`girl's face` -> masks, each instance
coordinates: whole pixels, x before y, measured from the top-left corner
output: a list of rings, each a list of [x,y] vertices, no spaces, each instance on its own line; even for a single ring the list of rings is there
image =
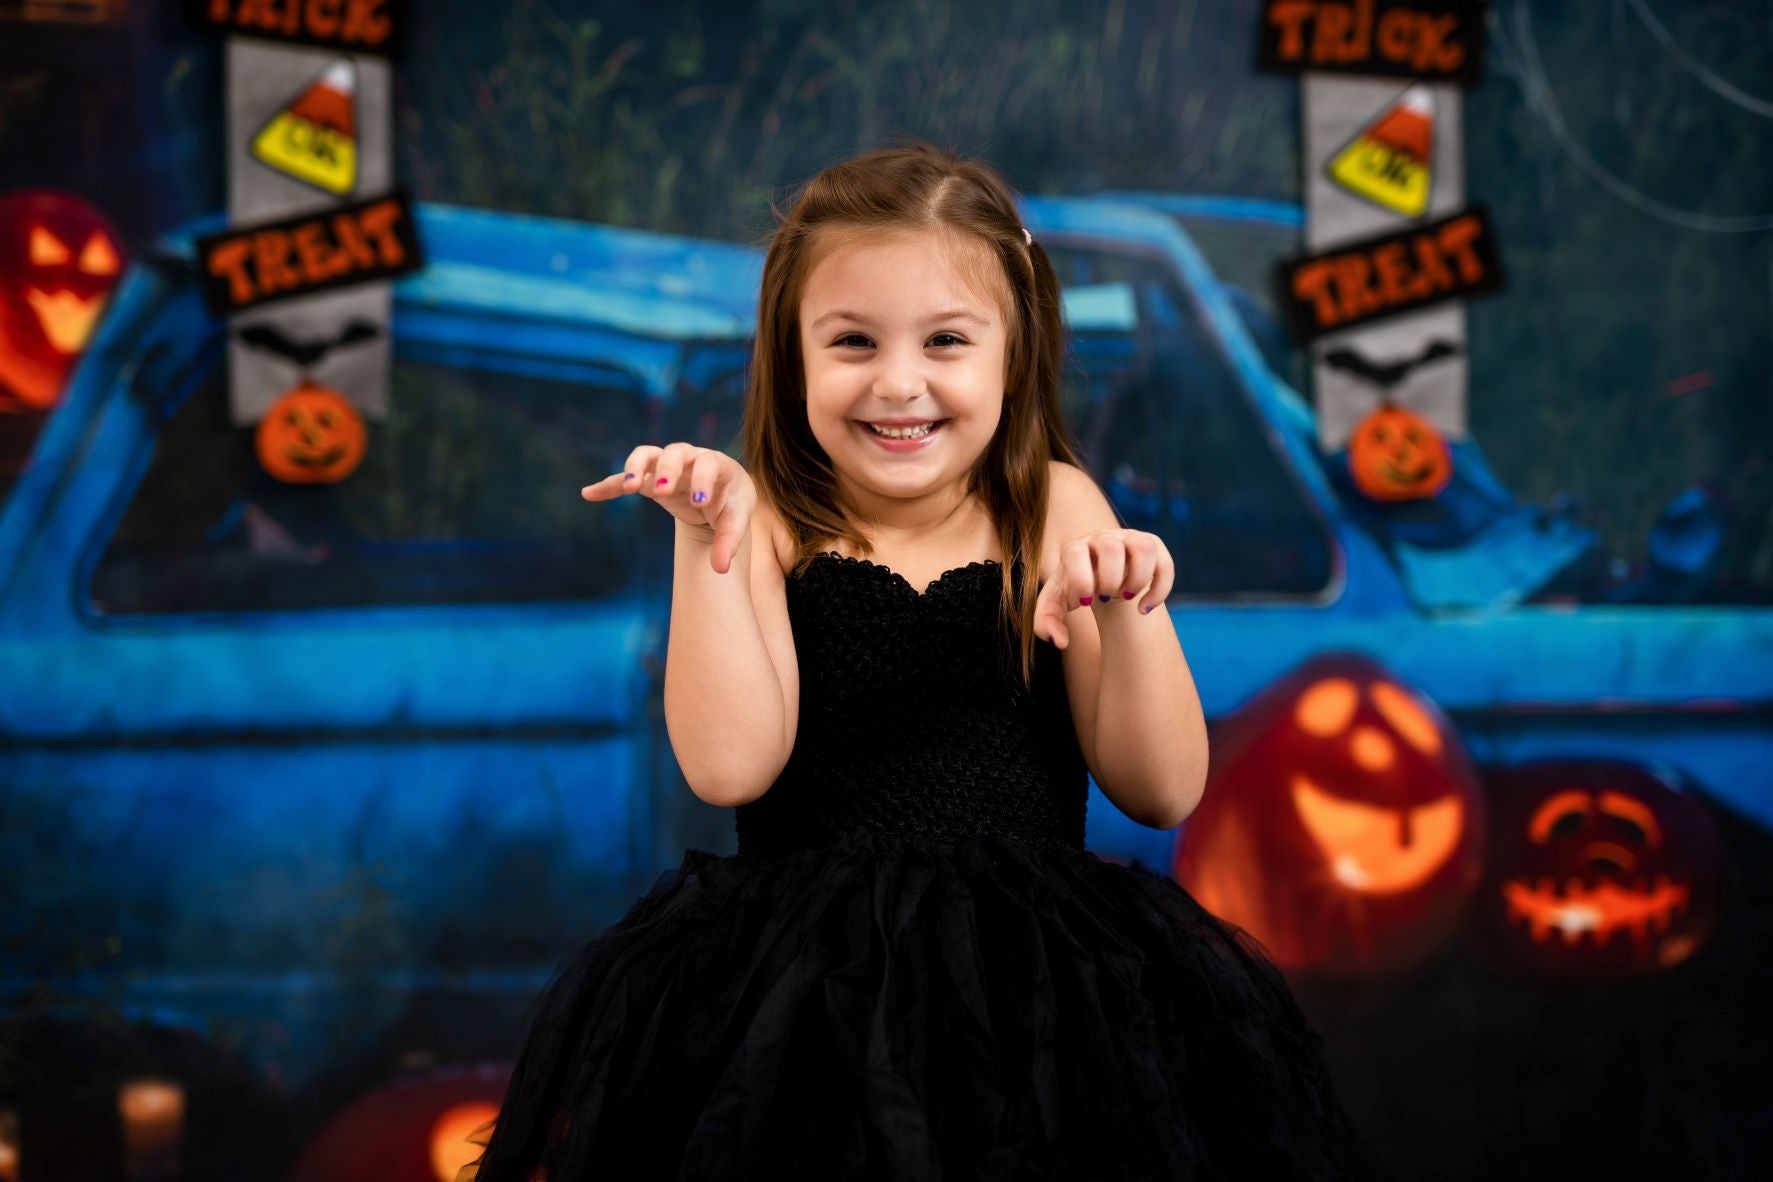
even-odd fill
[[[895,515],[889,502],[932,498],[943,505],[993,438],[1002,411],[1007,333],[1002,306],[972,275],[998,264],[978,241],[922,231],[867,236],[832,249],[808,274],[798,316],[810,429],[858,500],[884,522]],[[918,440],[885,440],[868,425],[885,422],[937,423],[932,433]]]

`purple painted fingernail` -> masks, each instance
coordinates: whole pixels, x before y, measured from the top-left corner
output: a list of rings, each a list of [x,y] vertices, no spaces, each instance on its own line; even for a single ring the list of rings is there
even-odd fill
[[[1092,602],[1092,596],[1080,596],[1080,605],[1090,605]]]
[[[697,490],[692,495],[692,502],[698,504],[703,503],[707,498],[707,493],[702,490]]]
[[[1122,592],[1123,599],[1132,599],[1135,593],[1129,590],[1127,590]]]
[[[632,480],[636,478],[636,473],[629,472],[625,474],[624,480]]]
[[[1157,604],[1152,604],[1141,608],[1142,614],[1148,614],[1158,606]]]

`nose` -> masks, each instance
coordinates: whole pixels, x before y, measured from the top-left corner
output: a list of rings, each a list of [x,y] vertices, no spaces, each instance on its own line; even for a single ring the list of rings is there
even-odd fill
[[[923,369],[923,358],[920,350],[914,349],[885,349],[881,351],[879,368],[874,380],[872,392],[882,399],[908,401],[927,393],[928,385]]]

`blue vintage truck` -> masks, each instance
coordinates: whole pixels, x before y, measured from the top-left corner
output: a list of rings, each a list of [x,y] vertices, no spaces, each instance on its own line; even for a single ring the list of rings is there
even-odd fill
[[[286,486],[264,476],[226,410],[224,328],[200,302],[190,226],[133,264],[85,358],[0,507],[0,810],[4,810],[0,982],[10,997],[106,998],[134,1013],[206,1028],[298,1084],[375,1044],[416,1010],[508,1035],[554,965],[678,861],[685,846],[731,850],[731,813],[702,805],[680,780],[665,733],[660,696],[670,587],[668,522],[637,498],[587,506],[576,490],[616,467],[634,443],[680,439],[734,449],[761,257],[747,246],[476,210],[420,205],[428,268],[395,284],[393,410],[372,428],[365,464],[341,485]],[[1219,719],[1312,654],[1334,649],[1367,652],[1443,707],[1482,766],[1573,754],[1668,767],[1763,826],[1773,822],[1773,605],[1742,595],[1687,602],[1596,601],[1568,588],[1595,553],[1594,535],[1560,509],[1522,504],[1493,476],[1475,440],[1455,443],[1456,480],[1435,502],[1387,518],[1362,501],[1315,445],[1312,409],[1295,389],[1299,368],[1252,277],[1220,278],[1261,253],[1237,233],[1257,230],[1284,249],[1297,236],[1298,209],[1270,203],[1125,193],[1025,200],[1024,217],[1061,272],[1072,336],[1065,409],[1093,472],[1128,526],[1161,533],[1177,559],[1178,583],[1169,605],[1210,719]],[[1168,868],[1176,834],[1134,825],[1093,789],[1088,840],[1101,853]],[[1200,243],[1227,242],[1216,268]]]

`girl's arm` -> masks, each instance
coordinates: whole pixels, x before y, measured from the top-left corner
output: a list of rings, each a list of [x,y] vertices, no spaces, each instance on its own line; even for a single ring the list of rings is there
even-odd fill
[[[1083,612],[1093,622],[1100,641],[1099,687],[1095,712],[1095,772],[1098,785],[1132,818],[1154,828],[1167,829],[1180,825],[1200,802],[1208,771],[1208,736],[1201,703],[1173,623],[1163,605],[1148,615],[1138,612],[1135,600],[1112,604],[1095,613]],[[1072,625],[1072,639],[1079,640],[1090,624]]]
[[[1102,490],[1080,468],[1053,461],[1049,523],[1061,545],[1061,562],[1037,606],[1037,634],[1061,640],[1065,678],[1080,744],[1092,774],[1104,794],[1128,817],[1149,827],[1167,829],[1182,823],[1198,804],[1208,772],[1208,736],[1202,705],[1173,623],[1162,601],[1173,581],[1161,568],[1145,573],[1152,586],[1134,599],[1100,597],[1117,588],[1096,585],[1099,576],[1135,593],[1146,586],[1126,564],[1126,536]],[[1101,539],[1101,546],[1067,553],[1065,543],[1088,538]],[[1150,535],[1136,545],[1149,558],[1162,541]],[[1081,607],[1077,593],[1092,595],[1092,607]],[[1149,615],[1138,610],[1147,601],[1155,605]]]
[[[709,553],[715,530],[677,520],[672,597],[664,691],[666,725],[674,753],[691,790],[703,801],[727,808],[761,797],[786,765],[794,740],[799,687],[795,683],[792,707],[780,670],[786,657],[787,679],[797,682],[790,636],[786,653],[781,652],[788,629],[782,572],[768,535],[765,513],[755,512],[725,574],[713,570]],[[761,616],[767,620],[774,643],[767,642]]]

